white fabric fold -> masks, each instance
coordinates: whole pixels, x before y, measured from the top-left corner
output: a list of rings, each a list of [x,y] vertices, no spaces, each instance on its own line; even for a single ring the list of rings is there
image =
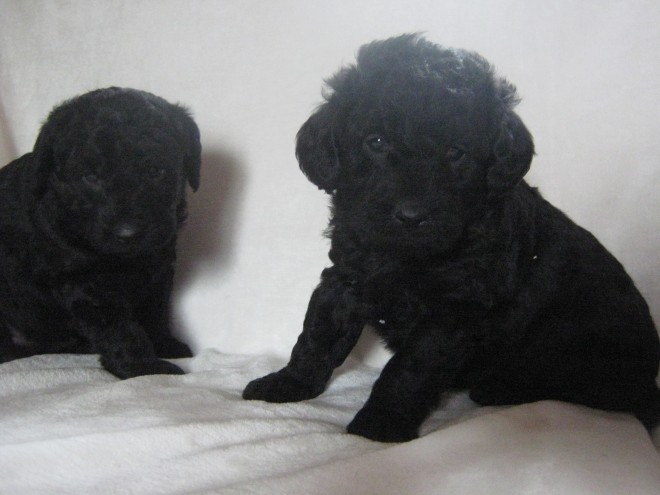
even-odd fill
[[[99,367],[96,356],[55,355],[37,356],[0,365],[0,494],[183,494],[198,493],[331,494],[494,494],[537,493],[660,494],[660,457],[642,426],[632,416],[602,412],[568,404],[545,402],[508,408],[476,408],[464,393],[452,394],[425,424],[420,439],[404,444],[382,444],[346,434],[344,428],[366,399],[379,371],[353,360],[337,371],[326,392],[314,400],[291,404],[272,404],[242,400],[240,393],[248,381],[283,366],[281,359],[260,356],[230,355],[207,349],[194,358],[175,361],[189,372],[182,376],[149,376],[120,381]]]

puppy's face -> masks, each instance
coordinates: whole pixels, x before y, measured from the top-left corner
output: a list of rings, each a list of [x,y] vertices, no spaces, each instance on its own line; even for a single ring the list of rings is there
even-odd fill
[[[472,98],[449,92],[442,81],[425,80],[404,80],[382,84],[359,96],[360,101],[348,114],[348,124],[338,138],[342,166],[337,178],[335,209],[339,222],[369,244],[399,250],[411,250],[432,253],[449,249],[458,241],[465,226],[486,195],[486,168],[479,165],[488,158],[488,142],[494,137],[490,128],[482,123]],[[488,135],[482,139],[478,128]]]
[[[120,127],[111,128],[103,126],[94,137],[79,146],[55,169],[50,181],[53,204],[62,213],[60,227],[68,236],[96,251],[106,253],[138,252],[163,245],[172,239],[177,227],[177,207],[182,199],[182,155],[173,141],[165,136],[142,136],[137,143],[122,134],[126,131]]]
[[[482,214],[486,204],[515,186],[527,170],[533,151],[530,136],[510,109],[514,88],[494,78],[486,62],[475,55],[442,49],[413,37],[401,37],[362,47],[356,66],[342,70],[329,82],[334,92],[302,128],[298,136],[297,154],[303,170],[313,182],[333,195],[334,227],[342,229],[366,247],[389,250],[404,255],[423,257],[449,251],[458,243],[472,220]]]
[[[199,163],[199,140],[196,129],[182,110],[150,95],[137,92],[117,92],[73,101],[52,113],[42,132],[44,139],[38,142],[38,157],[44,178],[41,206],[49,211],[55,229],[71,243],[102,254],[138,254],[158,248],[173,240],[178,226],[185,216],[185,187],[188,180],[196,188]],[[193,134],[186,136],[186,124]]]

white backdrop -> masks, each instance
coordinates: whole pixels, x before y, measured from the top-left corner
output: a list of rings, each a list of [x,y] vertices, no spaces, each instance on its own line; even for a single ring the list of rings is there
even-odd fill
[[[307,301],[322,268],[327,265],[327,241],[320,236],[327,219],[327,198],[303,177],[294,158],[294,134],[320,100],[321,82],[342,64],[351,62],[358,47],[365,42],[406,32],[422,31],[436,43],[479,51],[516,85],[523,100],[518,111],[534,135],[538,152],[527,180],[540,187],[545,196],[594,233],[624,263],[651,306],[656,322],[660,321],[660,195],[656,194],[660,170],[660,2],[650,1],[392,0],[77,0],[0,0],[0,153],[1,165],[31,149],[41,122],[53,105],[67,98],[98,87],[113,85],[137,87],[189,106],[202,130],[203,154],[203,187],[190,198],[190,219],[180,238],[174,320],[178,331],[196,350],[211,347],[227,352],[288,354],[300,330]],[[365,356],[372,361],[383,358],[378,353]],[[363,343],[361,353],[372,348]]]

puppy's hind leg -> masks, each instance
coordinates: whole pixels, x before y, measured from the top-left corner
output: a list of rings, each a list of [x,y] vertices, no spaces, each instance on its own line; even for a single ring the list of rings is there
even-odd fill
[[[249,400],[262,400],[270,402],[290,402],[310,399],[322,393],[335,368],[343,362],[356,343],[365,324],[364,317],[360,314],[358,297],[350,286],[345,284],[330,268],[324,272],[322,282],[312,295],[304,322],[303,331],[293,349],[289,364],[279,371],[253,381],[248,384],[243,393],[243,398]]]
[[[650,431],[660,420],[660,393],[655,382],[656,361],[645,356],[643,352],[635,352],[634,347],[627,348],[621,344],[593,338],[566,338],[565,335],[580,335],[579,329],[584,334],[584,327],[565,332],[564,338],[541,338],[503,358],[491,371],[471,388],[470,398],[481,405],[509,405],[546,400],[558,400],[579,404],[598,409],[633,413]]]

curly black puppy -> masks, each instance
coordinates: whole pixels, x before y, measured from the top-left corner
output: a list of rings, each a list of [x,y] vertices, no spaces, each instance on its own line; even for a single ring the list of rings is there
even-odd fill
[[[152,94],[132,89],[110,88],[93,91],[56,106],[41,129],[33,151],[0,169],[0,362],[41,353],[99,353],[102,366],[120,378],[159,373],[184,373],[178,366],[160,359],[192,356],[188,346],[172,337],[169,330],[169,301],[174,271],[176,234],[186,215],[186,182],[195,190],[199,184],[201,147],[198,128],[186,110]]]
[[[347,428],[349,432],[382,441],[406,441],[418,436],[418,428],[448,388],[468,388],[472,399],[481,404],[513,404],[548,399],[568,401],[608,410],[633,412],[649,429],[660,419],[660,394],[655,382],[660,352],[658,337],[646,303],[621,265],[589,233],[572,222],[523,181],[534,154],[532,137],[512,108],[517,102],[514,86],[494,76],[491,65],[475,53],[444,49],[412,34],[369,44],[360,49],[356,65],[343,68],[330,80],[325,102],[302,127],[297,138],[297,156],[304,174],[332,197],[330,268],[325,269],[310,302],[303,329],[286,368],[248,384],[243,397],[278,402],[307,400],[323,392],[334,368],[343,362],[366,324],[372,325],[395,353],[374,386],[369,399]]]

